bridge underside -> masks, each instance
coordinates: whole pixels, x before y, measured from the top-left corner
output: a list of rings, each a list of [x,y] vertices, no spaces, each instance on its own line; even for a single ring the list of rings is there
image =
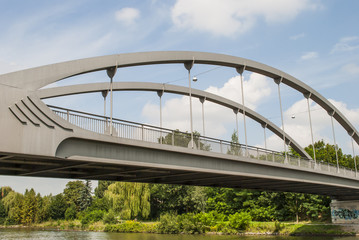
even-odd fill
[[[268,163],[258,164],[256,160],[246,161],[231,160],[229,155],[226,159],[216,156],[209,157],[204,154],[187,154],[150,149],[131,146],[121,146],[83,140],[73,139],[61,145],[58,151],[58,157],[47,157],[16,155],[11,155],[4,153],[0,153],[0,175],[26,176],[60,178],[77,179],[104,180],[135,182],[156,183],[237,188],[271,191],[308,193],[328,196],[340,200],[347,200],[358,199],[359,190],[354,181],[320,174],[296,169],[287,169]],[[141,156],[145,156],[150,161],[145,161]],[[338,180],[338,185],[334,183]]]

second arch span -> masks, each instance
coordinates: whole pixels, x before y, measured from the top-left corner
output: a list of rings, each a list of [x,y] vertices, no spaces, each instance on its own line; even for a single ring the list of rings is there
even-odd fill
[[[163,91],[165,92],[183,95],[189,95],[189,89],[185,87],[175,85],[143,82],[115,82],[113,85],[113,91]],[[84,84],[42,89],[37,92],[38,96],[42,99],[85,93],[100,92],[108,89],[108,83],[95,83],[91,84]],[[207,92],[200,90],[192,89],[192,97],[200,98],[204,98],[208,101],[233,109],[238,109],[242,114],[244,107],[242,105],[226,98]],[[275,134],[282,139],[284,138],[283,131],[273,123],[258,113],[246,107],[245,108],[246,115],[263,126],[263,125]],[[285,133],[285,137],[289,143],[290,146],[304,158],[311,159],[310,155],[292,138]]]

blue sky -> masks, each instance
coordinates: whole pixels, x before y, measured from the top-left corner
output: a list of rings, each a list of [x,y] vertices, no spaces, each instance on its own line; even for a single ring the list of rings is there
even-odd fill
[[[340,109],[358,130],[359,124],[359,101],[357,92],[359,87],[359,17],[357,13],[359,2],[355,0],[340,1],[336,0],[218,0],[128,1],[34,1],[10,1],[0,0],[0,74],[52,63],[89,57],[130,52],[178,50],[212,52],[232,55],[250,59],[272,66],[290,74],[309,85],[330,100]],[[272,80],[246,71],[244,85],[246,104],[280,126],[281,126],[277,92]],[[115,115],[120,118],[158,125],[159,101],[154,93],[122,93],[115,95]],[[238,77],[233,69],[194,65],[193,73],[200,79],[192,87],[216,93],[240,102],[240,86]],[[286,129],[303,147],[310,143],[306,106],[302,96],[286,86],[281,86]],[[186,73],[182,65],[150,66],[118,70],[115,81],[150,81],[187,86]],[[228,139],[235,128],[233,112],[207,103],[206,110],[208,134],[213,137]],[[54,179],[0,177],[0,185],[9,185],[22,193],[26,187],[32,187],[44,194],[61,192],[67,181]],[[178,111],[178,104],[186,105],[189,99],[165,94],[163,122],[165,127],[189,130],[188,110]],[[79,96],[48,100],[49,103],[102,114],[102,96],[93,94],[88,96]],[[312,102],[313,127],[315,140],[323,139],[332,142],[329,116]],[[72,78],[56,84],[61,85],[108,80],[104,71]],[[263,147],[262,129],[248,119],[249,144]],[[351,154],[350,139],[337,123],[335,127],[339,146]],[[194,100],[194,129],[201,129],[200,103]],[[268,132],[269,147],[280,150],[282,143]],[[131,98],[131,105],[123,99]]]

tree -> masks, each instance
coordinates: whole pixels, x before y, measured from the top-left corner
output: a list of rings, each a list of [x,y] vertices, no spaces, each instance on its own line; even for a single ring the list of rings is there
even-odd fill
[[[42,197],[41,197],[39,193],[36,198],[37,198],[37,212],[35,222],[39,223],[48,220],[50,217],[50,206],[52,201],[52,197],[53,196],[49,195]]]
[[[20,223],[21,221],[21,211],[23,203],[23,199],[24,197],[22,194],[12,191],[8,193],[7,196],[2,199],[6,212],[7,215],[11,221],[11,222],[16,223]]]
[[[63,219],[64,217],[65,212],[67,208],[67,203],[63,195],[64,194],[57,194],[57,195],[53,197],[52,201],[49,207],[49,214],[52,219]]]
[[[92,201],[91,190],[92,192],[91,181],[87,180],[86,181],[85,186],[81,189],[79,199],[78,197],[79,206],[81,211],[85,210],[91,205]]]
[[[179,214],[193,212],[200,212],[205,210],[207,197],[204,187],[174,185],[166,184],[153,184],[151,188],[151,214],[153,217],[157,217],[164,213],[171,212],[175,212]]]
[[[1,195],[0,196],[0,200],[7,196],[7,194],[13,191],[11,187],[7,186],[3,186],[5,187],[1,187],[0,190]]]
[[[98,185],[95,190],[95,196],[98,198],[103,198],[104,196],[104,192],[109,188],[107,187],[113,183],[115,182],[113,181],[109,181],[99,180],[98,183]]]
[[[65,212],[65,219],[68,220],[72,220],[76,218],[76,213],[77,213],[76,209],[76,205],[75,204],[71,204],[70,207],[67,208]]]
[[[148,217],[150,213],[150,193],[149,184],[141,183],[118,182],[111,184],[105,192],[105,196],[111,202],[112,210],[120,214],[123,219],[129,219],[140,218],[144,219]]]
[[[63,192],[63,196],[68,206],[72,204],[75,204],[77,212],[78,211],[80,210],[81,201],[80,203],[81,199],[80,197],[81,193],[85,187],[85,185],[83,182],[83,181],[78,180],[76,181],[71,181],[66,184],[66,187]]]
[[[191,140],[191,134],[187,132],[183,133],[184,132],[180,132],[178,129],[171,133],[168,134],[164,137],[162,137],[162,144],[173,145],[175,146],[188,147],[189,144]],[[200,133],[194,130],[193,135],[193,140],[198,149],[209,151],[211,150],[211,145],[207,144],[200,140]],[[158,141],[160,142],[161,140],[159,137]]]
[[[6,212],[5,207],[1,200],[0,201],[0,218],[5,218],[7,216]]]
[[[237,131],[234,131],[231,137],[230,149],[227,150],[227,154],[235,155],[237,156],[241,155],[241,147],[239,143],[238,136],[236,132]]]
[[[21,223],[27,225],[31,224],[35,222],[37,212],[37,208],[36,195],[34,189],[31,189],[30,191],[26,189],[24,196],[23,203],[21,210]]]

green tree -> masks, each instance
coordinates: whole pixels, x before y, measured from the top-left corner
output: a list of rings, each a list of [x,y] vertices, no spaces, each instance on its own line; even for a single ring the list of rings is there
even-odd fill
[[[66,187],[63,192],[63,196],[68,206],[72,204],[75,204],[76,208],[77,212],[78,210],[79,212],[81,203],[81,199],[80,197],[82,192],[85,187],[85,185],[83,181],[78,180],[76,181],[69,181],[66,185]]]
[[[108,198],[112,205],[112,209],[116,212],[120,214],[121,218],[125,219],[129,219],[140,218],[144,219],[148,217],[150,213],[150,193],[149,184],[141,183],[119,182],[111,184],[105,192],[105,197]]]
[[[5,218],[7,216],[4,204],[3,205],[2,201],[0,201],[0,218]]]
[[[12,191],[8,193],[7,196],[2,199],[8,218],[14,223],[20,223],[21,221],[21,211],[23,203],[24,196],[22,194]]]
[[[70,207],[67,208],[65,212],[65,219],[68,220],[72,220],[76,218],[77,211],[76,210],[76,206],[75,204],[71,204]]]
[[[180,185],[160,184],[153,184],[151,188],[151,211],[152,217],[157,217],[164,213],[175,212],[179,214],[193,212],[197,212],[204,211],[206,206],[206,202],[207,198],[205,188],[201,187]]]
[[[0,190],[1,195],[0,196],[0,200],[7,196],[7,194],[13,191],[11,187],[7,186],[3,186],[5,187],[1,187]]]
[[[58,194],[54,196],[51,203],[49,207],[49,216],[53,219],[64,219],[65,212],[68,206],[63,194]]]
[[[81,189],[80,193],[79,200],[78,198],[79,206],[81,211],[85,210],[91,205],[92,201],[92,197],[91,193],[92,193],[91,181],[87,180],[86,179],[85,186]]]
[[[35,222],[39,223],[48,220],[50,217],[50,207],[52,200],[52,196],[50,195],[42,197],[41,197],[39,193],[36,198],[37,198],[37,212]]]
[[[26,189],[24,196],[23,202],[21,210],[21,223],[27,225],[29,225],[35,222],[37,211],[37,203],[36,194],[34,190],[35,189],[28,190]]]
[[[191,134],[187,132],[181,132],[177,129],[172,133],[167,134],[166,136],[162,137],[162,142],[164,144],[178,146],[184,147],[188,147],[189,144],[191,140]],[[193,134],[193,138],[194,142],[198,149],[209,151],[211,150],[211,145],[207,144],[200,140],[200,133],[194,130]],[[160,143],[161,139],[158,139]]]
[[[237,156],[241,155],[241,147],[239,143],[238,137],[236,131],[234,131],[231,137],[231,139],[230,148],[227,150],[227,154],[235,155]]]
[[[103,198],[104,196],[104,192],[109,188],[107,187],[113,183],[115,182],[113,181],[109,181],[99,180],[98,183],[98,185],[95,189],[95,197],[99,198]]]

